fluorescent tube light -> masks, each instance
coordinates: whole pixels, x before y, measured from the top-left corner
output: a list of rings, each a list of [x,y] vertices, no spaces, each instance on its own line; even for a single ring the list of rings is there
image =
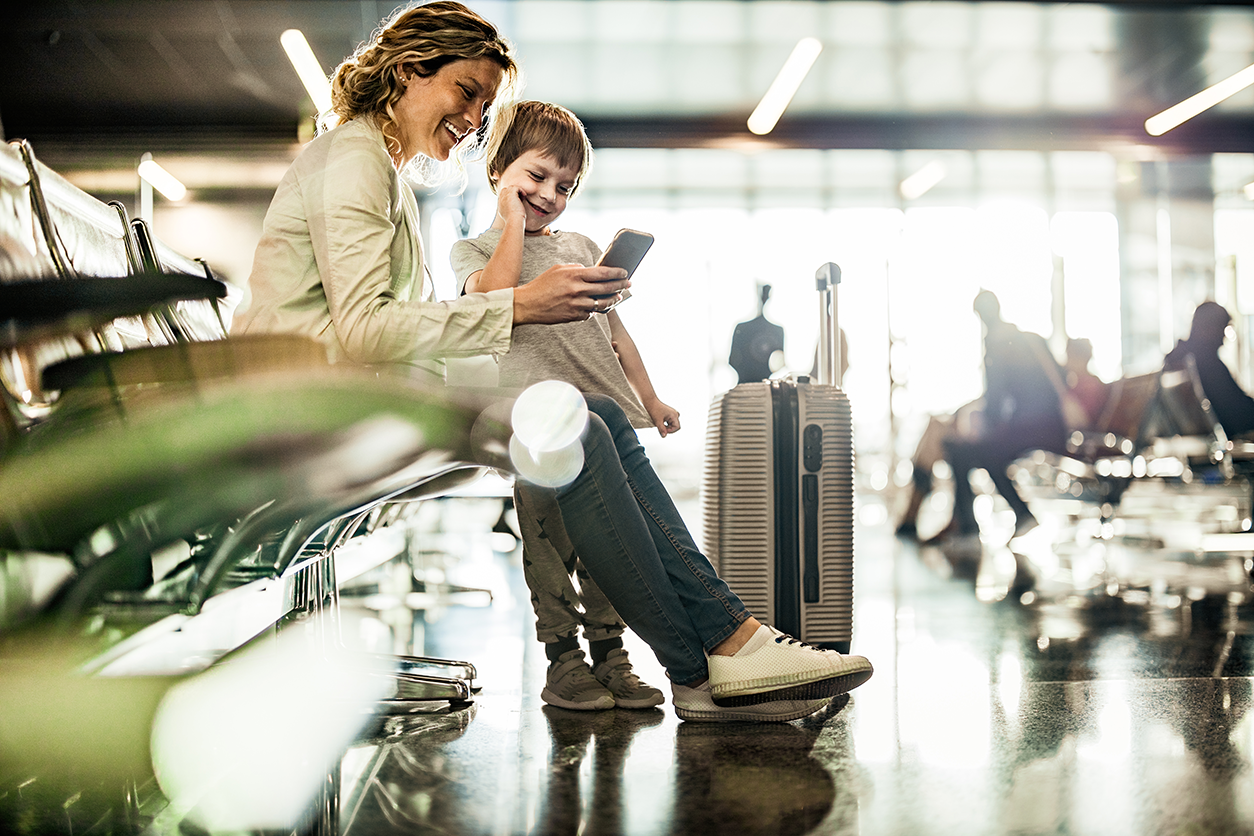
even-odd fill
[[[138,175],[168,199],[174,201],[182,200],[186,195],[187,190],[181,182],[152,159],[143,159],[138,166]]]
[[[902,181],[899,186],[899,190],[902,197],[907,200],[913,200],[920,197],[940,182],[947,174],[946,166],[939,160],[933,160]]]
[[[774,127],[795,94],[822,49],[822,44],[818,39],[806,37],[800,40],[759,103],[749,118],[747,124],[749,130],[756,135],[767,135]]]
[[[281,34],[280,41],[290,61],[319,113],[329,112],[331,108],[331,93],[330,84],[325,72],[317,60],[303,33],[296,29],[288,29]]]
[[[1148,134],[1156,137],[1161,135],[1239,92],[1254,83],[1254,65],[1250,66],[1146,120],[1145,127]]]

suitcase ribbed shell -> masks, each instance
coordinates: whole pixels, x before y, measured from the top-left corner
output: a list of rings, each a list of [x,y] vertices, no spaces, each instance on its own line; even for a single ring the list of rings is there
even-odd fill
[[[806,529],[802,508],[783,509],[775,492],[775,433],[771,382],[741,384],[716,398],[709,412],[702,491],[705,551],[721,575],[759,620],[793,631],[792,625],[776,623],[780,599],[787,594],[800,610],[799,639],[847,650],[852,634],[853,555],[853,444],[849,401],[840,388],[810,383],[804,378],[795,383],[775,381],[775,386],[796,386],[799,439],[805,427],[814,423],[822,429],[822,466],[814,473],[818,481],[817,534],[819,586],[818,601],[806,602],[799,588],[780,589],[776,577],[777,513],[783,516],[781,525],[796,525],[797,577],[803,577]],[[800,496],[805,467],[798,467],[796,496]]]

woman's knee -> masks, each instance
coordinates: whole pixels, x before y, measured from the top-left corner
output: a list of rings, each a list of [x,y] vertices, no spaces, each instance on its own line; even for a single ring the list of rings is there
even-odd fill
[[[586,395],[589,408],[589,423],[584,440],[585,452],[587,452],[601,440],[607,441],[610,448],[614,450],[613,455],[621,464],[641,450],[637,434],[621,407],[611,398],[600,395]]]
[[[585,398],[588,406],[590,422],[599,419],[612,434],[623,427],[630,428],[630,423],[621,407],[613,398],[603,395],[592,393],[586,393]]]

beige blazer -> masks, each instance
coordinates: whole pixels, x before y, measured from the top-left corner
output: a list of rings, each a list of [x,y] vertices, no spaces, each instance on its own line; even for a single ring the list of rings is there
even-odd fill
[[[312,337],[327,345],[333,360],[416,366],[443,376],[442,358],[507,353],[510,347],[513,310],[513,289],[466,295],[451,301],[436,301],[424,267],[416,198],[390,162],[383,135],[373,119],[362,117],[339,126],[309,142],[285,174],[267,211],[250,278],[251,304],[234,318],[233,333],[292,333]]]

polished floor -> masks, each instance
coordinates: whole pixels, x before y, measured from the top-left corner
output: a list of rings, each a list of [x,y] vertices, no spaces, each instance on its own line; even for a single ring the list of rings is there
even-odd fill
[[[530,610],[516,554],[496,551],[502,542],[473,534],[457,560],[423,566],[427,577],[491,592],[409,597],[411,608],[389,607],[386,593],[346,600],[347,627],[407,650],[474,661],[484,689],[472,705],[455,711],[441,704],[375,727],[348,751],[341,764],[339,826],[345,834],[901,834],[1254,834],[1254,721],[1250,714],[1254,651],[1248,551],[1180,551],[1128,535],[1123,548],[1032,546],[1009,549],[991,540],[960,550],[917,546],[894,537],[887,509],[873,496],[860,500],[854,648],[875,663],[876,675],[848,698],[803,721],[769,725],[680,723],[668,705],[645,711],[571,712],[544,706],[539,698],[546,662],[532,635]],[[484,530],[494,511],[446,505],[443,533],[425,535],[432,556],[440,553],[439,537]],[[664,688],[665,677],[644,646],[629,642],[632,657],[646,680]],[[1139,578],[1121,586],[1115,574]]]

